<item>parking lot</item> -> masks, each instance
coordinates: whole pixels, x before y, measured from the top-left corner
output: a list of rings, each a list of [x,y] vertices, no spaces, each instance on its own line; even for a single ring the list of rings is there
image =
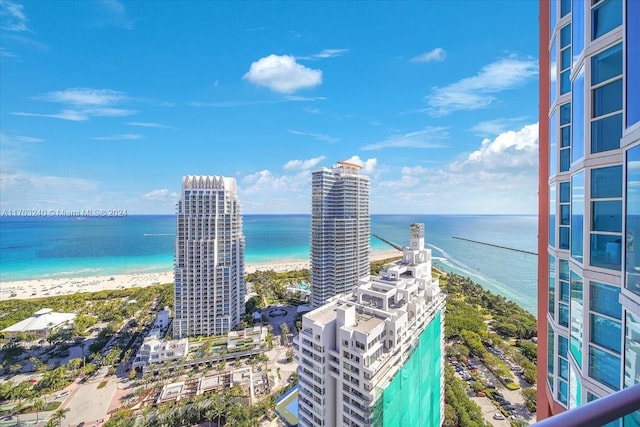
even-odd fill
[[[509,390],[504,387],[486,367],[477,359],[469,358],[466,364],[459,362],[454,358],[449,358],[449,362],[454,368],[458,377],[470,384],[476,378],[486,385],[485,390],[476,394],[470,387],[468,393],[472,400],[480,406],[483,414],[484,420],[494,426],[510,426],[510,422],[503,414],[500,408],[504,409],[508,413],[511,420],[521,420],[531,423],[536,421],[535,414],[531,413],[526,407],[520,390]]]

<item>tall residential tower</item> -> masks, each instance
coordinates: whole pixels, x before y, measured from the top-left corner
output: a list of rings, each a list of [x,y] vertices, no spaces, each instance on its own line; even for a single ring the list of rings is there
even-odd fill
[[[181,198],[177,206],[177,223],[174,294],[175,298],[175,315],[173,324],[174,336],[178,338],[189,336],[206,336],[224,334],[239,325],[244,311],[245,286],[244,281],[244,254],[245,240],[242,227],[242,220],[235,179],[218,176],[187,176],[183,178]]]
[[[311,302],[313,307],[319,307],[332,297],[338,294],[352,291],[359,279],[370,274],[369,250],[370,246],[370,226],[369,197],[370,181],[368,177],[360,174],[361,166],[347,162],[339,162],[335,166],[318,170],[312,173],[311,259]]]
[[[539,133],[540,137],[538,315],[538,420],[575,407],[640,382],[640,251],[637,240],[640,233],[640,0],[540,0],[540,58]],[[640,415],[636,412],[610,425],[640,426]]]
[[[394,427],[438,427],[442,424],[444,407],[443,354],[443,335],[445,297],[440,291],[438,279],[432,277],[431,249],[424,249],[424,224],[411,224],[410,246],[403,249],[403,258],[382,271],[379,277],[368,277],[361,280],[353,292],[332,297],[326,304],[304,315],[302,321],[302,330],[296,338],[298,370],[298,414],[300,427],[367,426]]]

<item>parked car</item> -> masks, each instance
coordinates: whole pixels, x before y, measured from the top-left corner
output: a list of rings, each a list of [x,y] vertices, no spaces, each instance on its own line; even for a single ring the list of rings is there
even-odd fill
[[[500,413],[498,412],[493,415],[493,419],[498,420],[503,420],[506,418]]]
[[[486,397],[486,393],[482,391],[478,391],[477,393],[476,391],[476,396],[479,397]]]

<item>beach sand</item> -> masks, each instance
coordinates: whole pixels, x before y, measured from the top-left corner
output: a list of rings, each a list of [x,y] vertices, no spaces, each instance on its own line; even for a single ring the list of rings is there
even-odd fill
[[[173,271],[157,273],[142,273],[122,274],[110,276],[94,276],[70,278],[36,279],[32,280],[12,281],[0,282],[0,300],[21,299],[27,299],[72,294],[78,292],[95,292],[103,290],[123,289],[169,283],[174,283]],[[309,268],[309,261],[297,260],[279,260],[271,262],[258,264],[246,264],[245,269],[246,274],[258,271],[273,270],[277,272],[289,271]],[[372,252],[371,261],[380,260],[403,255],[400,251],[390,250],[381,252]]]

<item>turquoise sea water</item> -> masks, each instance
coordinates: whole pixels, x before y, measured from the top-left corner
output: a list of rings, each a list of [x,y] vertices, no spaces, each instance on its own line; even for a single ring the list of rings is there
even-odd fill
[[[87,219],[38,217],[0,217],[0,281],[130,273],[159,272],[171,270],[173,266],[175,235],[175,215],[153,216],[141,215],[115,218],[86,217]],[[438,263],[448,271],[468,276],[489,290],[513,300],[535,314],[537,261],[536,256],[455,239],[453,236],[536,252],[537,218],[533,216],[372,215],[372,232],[400,245],[408,244],[408,229],[411,222],[425,222],[427,245],[432,248]],[[280,260],[308,260],[310,215],[244,215],[244,230],[246,241],[245,259],[247,263],[261,263]],[[372,236],[371,245],[372,251],[389,250],[389,245]]]

